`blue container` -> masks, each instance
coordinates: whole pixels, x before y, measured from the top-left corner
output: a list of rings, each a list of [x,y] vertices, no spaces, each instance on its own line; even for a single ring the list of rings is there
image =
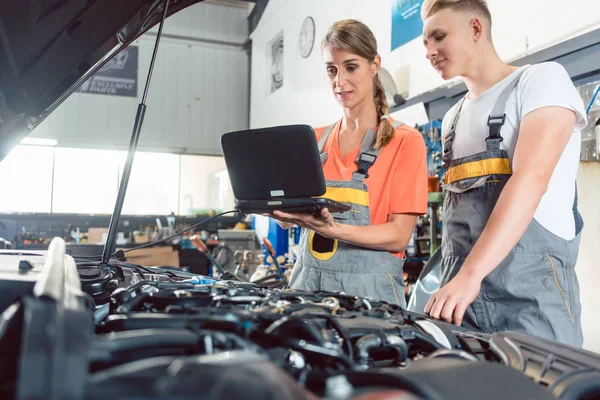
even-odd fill
[[[288,242],[289,232],[281,228],[274,219],[262,216],[252,216],[252,229],[257,230],[256,224],[257,218],[268,218],[268,230],[267,237],[273,245],[276,255],[276,256],[285,255],[288,251],[289,247]],[[262,245],[265,256],[269,256],[264,245]]]

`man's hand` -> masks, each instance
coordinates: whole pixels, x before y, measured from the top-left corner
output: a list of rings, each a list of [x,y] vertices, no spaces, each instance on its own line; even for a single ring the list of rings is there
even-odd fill
[[[425,313],[436,319],[442,319],[449,323],[453,323],[459,327],[462,323],[464,314],[467,308],[476,298],[480,291],[481,283],[480,279],[463,272],[459,272],[452,280],[433,295],[425,306]]]
[[[334,220],[332,214],[325,208],[314,214],[306,213],[287,213],[280,211],[275,211],[270,216],[277,220],[299,226],[306,229],[312,230],[328,238],[335,238],[336,230],[338,228],[338,224]]]

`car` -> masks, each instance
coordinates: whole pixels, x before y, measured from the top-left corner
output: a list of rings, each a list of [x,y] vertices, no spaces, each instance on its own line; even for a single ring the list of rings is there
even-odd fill
[[[600,355],[517,332],[478,333],[378,300],[343,293],[291,291],[278,273],[256,283],[248,282],[227,271],[216,278],[170,269],[126,263],[119,252],[113,252],[115,223],[119,219],[125,189],[122,184],[102,259],[77,260],[67,253],[65,240],[54,237],[47,251],[0,250],[0,399],[385,399],[600,399]],[[95,72],[139,36],[174,13],[198,2],[193,0],[100,0],[80,2],[3,2],[0,6],[1,37],[0,78],[0,154],[1,158]],[[141,102],[132,138],[139,137],[145,105]]]

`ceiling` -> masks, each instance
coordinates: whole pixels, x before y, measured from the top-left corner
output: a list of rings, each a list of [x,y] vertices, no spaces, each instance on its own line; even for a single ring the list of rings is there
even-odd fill
[[[207,3],[237,8],[243,8],[248,9],[250,13],[254,7],[256,0],[206,0],[203,2]]]

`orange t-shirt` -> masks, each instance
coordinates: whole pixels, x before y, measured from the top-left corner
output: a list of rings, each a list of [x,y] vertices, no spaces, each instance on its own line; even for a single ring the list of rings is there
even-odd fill
[[[426,150],[423,138],[420,132],[406,124],[395,129],[394,137],[380,152],[375,163],[368,171],[369,177],[363,182],[368,185],[371,225],[386,223],[389,214],[404,214],[409,213],[426,214],[428,206],[427,201],[428,196]],[[339,120],[330,134],[324,147],[324,151],[328,154],[327,160],[323,165],[325,180],[351,180],[358,166],[356,161],[360,149],[360,145],[354,150],[342,157],[339,147],[338,137],[341,124]],[[325,127],[315,129],[318,142]]]

